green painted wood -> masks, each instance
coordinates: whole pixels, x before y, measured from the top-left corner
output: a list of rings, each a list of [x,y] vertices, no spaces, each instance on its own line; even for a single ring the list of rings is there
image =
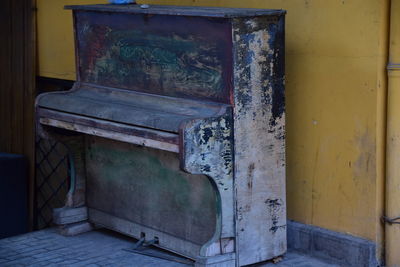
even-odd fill
[[[226,103],[230,103],[231,98],[230,91],[232,80],[232,59],[230,55],[231,40],[232,36],[229,20],[216,18],[212,19],[196,17],[175,17],[158,15],[146,16],[139,14],[131,14],[121,13],[116,16],[101,12],[74,11],[76,25],[75,36],[77,47],[78,81],[111,87],[169,96],[208,100]]]
[[[217,202],[215,192],[207,177],[203,175],[191,175],[180,170],[178,155],[174,153],[145,148],[95,137],[88,137],[86,162],[87,168],[87,206],[107,213],[111,215],[143,225],[201,245],[208,241],[214,235],[216,224],[216,212]]]

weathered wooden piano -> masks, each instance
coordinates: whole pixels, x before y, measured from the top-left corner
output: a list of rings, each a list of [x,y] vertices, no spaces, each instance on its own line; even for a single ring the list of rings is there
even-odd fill
[[[71,169],[70,188],[64,208],[56,209],[54,213],[54,223],[61,225],[61,232],[67,235],[90,230],[92,225],[102,226],[144,240],[155,240],[155,245],[195,260],[197,266],[240,266],[267,260],[283,254],[286,250],[285,148],[284,63],[284,10],[275,10],[163,6],[154,6],[144,9],[137,5],[118,6],[112,5],[67,6],[73,10],[76,46],[77,80],[71,91],[41,94],[37,100],[37,126],[41,135],[64,142],[69,149]]]

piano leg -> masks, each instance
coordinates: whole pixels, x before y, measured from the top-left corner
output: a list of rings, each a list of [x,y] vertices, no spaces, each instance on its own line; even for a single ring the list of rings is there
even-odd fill
[[[235,218],[234,190],[233,177],[233,140],[231,118],[231,114],[229,111],[220,117],[188,121],[182,126],[181,135],[182,152],[181,153],[181,168],[188,173],[207,175],[214,188],[217,193],[218,198],[217,225],[216,231],[212,239],[202,246],[200,251],[200,255],[196,260],[195,266],[202,267],[231,267],[236,265],[235,241],[235,226],[234,222]]]
[[[58,136],[58,140],[62,142],[67,148],[69,152],[70,174],[70,188],[67,194],[65,206],[61,208],[54,209],[53,214],[53,222],[59,226],[60,234],[67,236],[75,235],[93,230],[93,227],[88,221],[88,213],[85,204],[86,181],[85,168],[85,150],[84,145],[85,139],[84,135],[70,135],[68,136]]]

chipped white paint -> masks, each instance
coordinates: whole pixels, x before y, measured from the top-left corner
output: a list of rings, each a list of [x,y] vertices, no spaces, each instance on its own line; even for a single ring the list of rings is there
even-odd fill
[[[208,243],[203,246],[202,252],[202,256],[213,256],[214,247],[217,246],[220,254],[221,252],[220,238],[235,237],[234,222],[233,180],[232,137],[232,131],[231,126],[227,124],[227,117],[232,120],[230,115],[231,111],[229,108],[226,115],[216,118],[195,120],[187,122],[184,126],[182,135],[183,145],[183,167],[185,171],[194,174],[204,174],[208,176],[218,190],[218,196],[220,200],[220,205],[217,217],[217,223],[216,232],[214,236]]]
[[[236,224],[237,238],[236,252],[240,266],[270,259],[283,254],[286,250],[286,210],[285,187],[285,147],[284,136],[285,118],[284,113],[277,118],[272,118],[273,90],[270,75],[275,75],[273,67],[275,63],[272,55],[276,54],[275,47],[269,47],[270,36],[266,28],[258,26],[261,21],[254,19],[244,25],[238,20],[233,35],[239,54],[235,59],[234,69],[235,105],[234,112],[235,180],[237,211],[237,219]],[[248,63],[244,65],[239,62],[243,58],[247,58]],[[248,27],[244,34],[241,31],[240,27]]]

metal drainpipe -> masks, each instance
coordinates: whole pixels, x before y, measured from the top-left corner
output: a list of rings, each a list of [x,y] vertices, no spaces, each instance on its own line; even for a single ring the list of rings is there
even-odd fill
[[[386,266],[391,267],[400,266],[400,0],[391,0],[390,15],[389,61],[387,66],[388,78],[387,123],[386,166],[386,217],[384,217],[386,222],[385,227],[385,254]]]

